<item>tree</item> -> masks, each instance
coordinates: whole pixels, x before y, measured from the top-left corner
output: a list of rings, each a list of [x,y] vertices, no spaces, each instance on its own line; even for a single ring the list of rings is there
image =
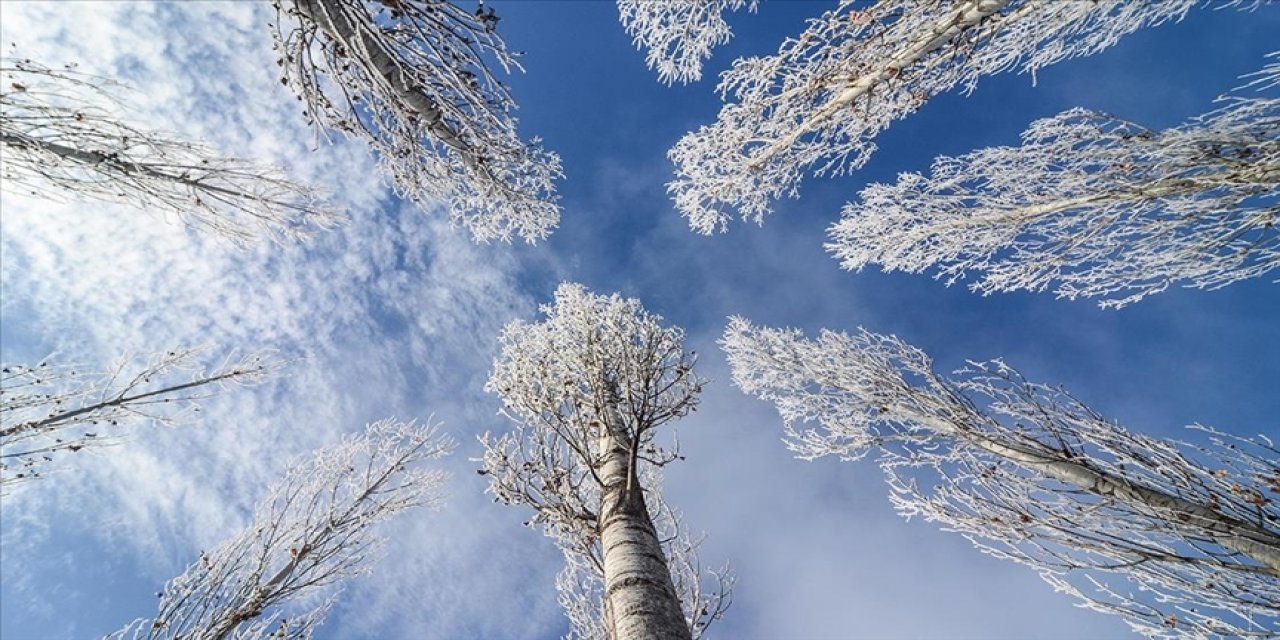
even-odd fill
[[[728,42],[733,34],[721,15],[726,11],[736,11],[745,6],[754,13],[759,0],[618,0],[619,17],[627,34],[633,38],[633,44],[646,52],[646,65],[652,70],[656,70],[660,81],[668,85],[677,82],[684,84],[698,81],[701,77],[703,62],[710,57],[712,48]]]
[[[243,244],[263,236],[275,239],[303,237],[316,228],[328,228],[340,222],[342,217],[322,203],[316,188],[291,181],[281,169],[255,161],[221,155],[205,145],[170,133],[129,124],[115,112],[124,109],[120,83],[67,68],[54,69],[28,59],[2,58],[0,62],[0,157],[3,161],[3,187],[15,193],[29,193],[56,201],[68,197],[127,203],[164,216],[172,216],[189,226]]]
[[[1101,0],[1093,2],[1047,2],[1036,0],[885,0],[863,8],[862,0],[843,0],[837,8],[813,20],[801,36],[784,42],[777,55],[739,59],[723,76],[718,90],[727,101],[715,123],[686,134],[668,154],[676,166],[676,176],[667,188],[694,230],[706,234],[725,229],[735,209],[743,219],[761,223],[777,198],[796,195],[803,173],[840,175],[861,168],[875,150],[874,138],[894,121],[915,111],[932,97],[959,85],[972,92],[981,76],[1014,69],[1030,73],[1063,59],[1097,53],[1138,28],[1182,17],[1199,0]],[[1218,5],[1256,4],[1226,0]]]
[[[541,525],[568,557],[569,566],[559,580],[563,602],[578,635],[623,640],[635,638],[687,638],[723,612],[728,600],[708,595],[708,608],[682,610],[680,594],[673,580],[671,548],[693,549],[694,544],[669,539],[665,554],[659,525],[669,533],[680,526],[658,494],[656,470],[679,458],[677,452],[655,444],[656,429],[693,411],[704,381],[693,374],[694,354],[683,351],[681,329],[661,326],[661,317],[645,312],[638,300],[592,295],[579,285],[563,284],[556,290],[554,303],[541,308],[547,319],[537,325],[514,321],[501,334],[502,353],[485,388],[503,397],[504,413],[517,424],[513,430],[495,439],[484,436],[483,474],[490,477],[490,490],[499,502],[528,506],[536,512],[529,525]],[[592,596],[602,597],[604,609],[597,617],[589,613]],[[721,583],[720,596],[727,596],[727,585]]]
[[[217,366],[207,370],[198,365],[202,349],[186,349],[123,359],[105,372],[97,372],[73,365],[47,361],[32,366],[16,363],[5,363],[0,371],[0,490],[44,477],[46,467],[59,455],[116,444],[125,436],[124,425],[138,420],[171,425],[200,410],[200,402],[230,387],[257,385],[275,375],[284,364],[269,351],[228,356]]]
[[[872,184],[860,192],[860,202],[846,205],[841,221],[831,227],[829,249],[848,270],[878,262],[885,269],[918,272],[937,266],[937,277],[950,284],[974,272],[982,275],[970,287],[985,294],[1023,289],[1037,291],[1052,287],[1061,297],[1101,297],[1103,307],[1120,307],[1176,284],[1211,289],[1264,274],[1280,266],[1280,205],[1280,98],[1225,97],[1226,106],[1171,129],[1156,131],[1101,113],[1077,108],[1036,122],[1023,134],[1021,147],[996,147],[934,160],[931,175],[901,174],[896,185]],[[1255,85],[1273,89],[1280,81],[1280,63],[1272,63],[1259,74]]]
[[[373,527],[412,507],[438,504],[445,473],[421,468],[417,463],[446,455],[454,445],[433,426],[387,419],[369,425],[362,434],[348,436],[337,446],[322,450],[291,465],[284,477],[257,506],[251,523],[235,536],[191,564],[183,574],[169,582],[161,593],[155,618],[136,621],[109,637],[114,639],[179,638],[194,640],[222,640],[226,638],[307,638],[323,618],[329,602],[312,605],[303,615],[284,618],[282,608],[288,601],[315,600],[315,595],[347,578],[367,572],[379,542]]]
[[[878,448],[896,509],[906,517],[918,515],[961,533],[986,553],[1029,565],[1057,589],[1076,595],[1090,608],[1122,615],[1136,629],[1153,637],[1280,636],[1280,452],[1269,439],[1245,440],[1210,430],[1211,444],[1198,446],[1128,432],[1060,389],[1028,381],[1002,362],[971,363],[952,379],[935,373],[929,356],[894,337],[862,331],[852,336],[825,330],[817,340],[806,340],[798,331],[761,328],[734,317],[722,341],[739,388],[775,404],[786,425],[788,446],[805,458],[833,455],[855,460]],[[1142,597],[1107,581],[1117,576],[1135,583]],[[814,420],[820,428],[798,427]]]
[[[282,0],[277,3],[276,37],[283,82],[297,94],[309,119],[365,141],[376,153],[399,194],[415,201],[442,201],[454,222],[464,225],[478,242],[519,236],[530,242],[546,237],[558,223],[559,212],[553,182],[561,175],[559,157],[542,149],[537,138],[527,144],[518,137],[512,97],[490,68],[489,60],[507,71],[520,68],[517,59],[494,30],[498,18],[491,8],[471,14],[450,2],[434,0]]]

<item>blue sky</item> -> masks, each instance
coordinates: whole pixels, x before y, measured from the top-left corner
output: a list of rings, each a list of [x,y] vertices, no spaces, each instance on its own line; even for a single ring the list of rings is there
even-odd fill
[[[1131,430],[1175,436],[1194,421],[1242,434],[1280,434],[1280,296],[1267,278],[1212,291],[1172,290],[1117,312],[1026,293],[980,297],[919,275],[844,272],[822,249],[826,229],[863,184],[926,168],[935,156],[1015,141],[1030,121],[1080,105],[1157,127],[1171,126],[1212,108],[1212,100],[1260,65],[1280,32],[1280,8],[1192,11],[1184,21],[1138,32],[1099,56],[1057,64],[1031,77],[1009,74],[985,78],[973,95],[943,94],[878,138],[880,150],[863,170],[842,179],[810,179],[760,227],[739,224],[713,238],[692,234],[666,197],[667,150],[685,131],[712,120],[720,106],[712,78],[738,55],[767,54],[830,2],[764,1],[757,12],[730,15],[736,38],[717,52],[702,83],[666,88],[645,68],[607,2],[492,2],[509,45],[524,51],[527,73],[511,78],[524,134],[541,136],[564,160],[562,225],[539,245],[476,245],[436,213],[402,206],[378,179],[364,148],[345,140],[318,144],[274,75],[266,3],[14,2],[0,4],[0,39],[49,64],[73,62],[132,84],[138,119],[210,140],[227,151],[275,160],[300,177],[326,184],[352,212],[352,223],[306,244],[236,250],[125,207],[32,201],[6,193],[0,222],[0,343],[5,361],[39,358],[55,350],[79,362],[108,362],[123,353],[206,343],[219,349],[273,347],[300,358],[279,383],[210,401],[204,421],[171,429],[138,428],[132,443],[108,449],[5,503],[0,519],[0,635],[14,640],[94,637],[154,611],[154,592],[197,555],[234,531],[286,461],[383,416],[437,417],[462,445],[444,465],[454,473],[444,510],[410,514],[388,528],[387,556],[369,577],[352,581],[319,638],[552,638],[568,628],[556,606],[553,580],[561,561],[548,539],[519,525],[529,514],[492,503],[476,473],[477,434],[505,429],[496,400],[481,391],[502,325],[515,318],[530,319],[562,279],[633,297],[687,331],[709,384],[699,411],[676,425],[687,461],[667,469],[666,494],[692,528],[709,533],[701,555],[707,564],[733,563],[739,578],[733,607],[712,635],[725,638],[1113,638],[1129,634],[1120,620],[1076,608],[1024,568],[983,556],[960,537],[893,514],[875,464],[793,460],[780,442],[781,424],[771,407],[737,392],[715,342],[732,313],[765,325],[891,332],[926,350],[947,370],[969,359],[1004,358],[1035,380],[1056,383]]]

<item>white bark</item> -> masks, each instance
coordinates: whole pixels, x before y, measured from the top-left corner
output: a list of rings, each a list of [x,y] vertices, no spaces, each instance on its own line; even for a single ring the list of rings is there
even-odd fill
[[[670,560],[687,561],[695,545],[677,531],[660,541],[654,515],[663,525],[678,529],[678,520],[667,509],[658,492],[656,469],[680,457],[654,443],[656,428],[693,410],[703,382],[692,374],[693,356],[683,351],[681,330],[660,326],[661,319],[644,311],[636,300],[591,295],[580,286],[566,284],[557,289],[555,303],[542,308],[548,319],[538,324],[512,323],[502,335],[503,355],[496,363],[486,389],[503,396],[505,413],[516,422],[512,432],[495,439],[481,438],[486,450],[482,472],[490,477],[490,489],[500,502],[528,505],[536,512],[529,525],[542,525],[565,554],[570,566],[557,582],[576,637],[597,637],[596,623],[609,638],[691,638],[727,608],[727,582],[722,578],[720,595],[704,596],[687,574],[688,565],[678,565],[681,589],[677,591]],[[592,616],[582,597],[599,593],[600,618]]]
[[[934,160],[932,175],[902,174],[896,184],[871,184],[860,193],[860,201],[846,205],[841,221],[831,227],[828,248],[848,270],[879,263],[885,270],[920,272],[936,267],[936,276],[949,284],[978,273],[971,288],[982,293],[1053,288],[1062,297],[1099,297],[1104,307],[1120,307],[1175,285],[1213,289],[1268,273],[1280,266],[1280,208],[1273,203],[1280,195],[1280,99],[1239,95],[1223,99],[1228,105],[1177,127],[1156,132],[1104,114],[1076,109],[1031,124],[1020,147],[996,147]],[[1261,88],[1274,91],[1278,65],[1272,64],[1259,75]]]
[[[319,189],[291,181],[280,168],[249,160],[225,156],[196,141],[131,124],[115,113],[123,108],[116,82],[65,69],[51,69],[29,59],[0,59],[0,158],[3,162],[3,189],[16,193],[31,193],[52,199],[75,198],[127,203],[155,214],[174,217],[193,228],[242,244],[264,237],[271,239],[298,238],[342,222],[342,217],[322,203]]]
[[[677,172],[667,188],[695,231],[708,234],[725,228],[735,214],[760,224],[776,199],[796,196],[803,174],[840,174],[861,168],[875,150],[875,137],[894,121],[913,112],[933,96],[958,86],[973,91],[980,76],[1011,70],[1031,72],[1064,59],[1097,53],[1139,28],[1182,17],[1199,0],[1102,0],[1083,2],[1028,0],[884,0],[867,6],[859,0],[843,0],[836,9],[815,18],[798,38],[786,40],[775,56],[739,59],[723,76],[719,89],[727,101],[715,123],[686,134],[669,153]],[[1256,4],[1226,0],[1217,6]]]
[[[278,0],[277,46],[283,81],[300,97],[309,118],[363,140],[375,151],[398,193],[427,207],[445,204],[454,223],[464,225],[477,241],[504,240],[518,236],[530,242],[546,237],[559,224],[554,182],[561,175],[559,157],[542,149],[537,138],[525,143],[517,133],[513,99],[490,67],[495,64],[507,71],[520,66],[494,29],[498,19],[492,10],[474,14],[449,2],[430,0]]]
[[[449,438],[440,436],[434,426],[385,420],[369,425],[363,433],[293,464],[282,480],[256,508],[252,524],[213,551],[205,553],[180,576],[169,582],[161,593],[158,611],[153,619],[136,621],[110,636],[111,640],[178,638],[186,640],[223,640],[227,638],[307,638],[323,618],[330,601],[311,606],[302,616],[282,617],[282,606],[293,601],[311,602],[349,577],[365,573],[380,542],[374,534],[375,526],[412,507],[437,504],[444,473],[421,468],[419,462],[444,456],[453,446]]]
[[[897,509],[906,516],[919,515],[962,533],[984,551],[1029,565],[1056,588],[1079,597],[1091,608],[1121,615],[1143,634],[1162,637],[1209,636],[1275,637],[1280,628],[1280,507],[1272,496],[1280,495],[1280,453],[1268,439],[1244,440],[1213,432],[1210,446],[1156,439],[1125,431],[1059,389],[1028,382],[1003,362],[973,363],[951,380],[936,373],[928,356],[894,338],[863,331],[854,336],[825,332],[816,340],[805,340],[798,332],[754,327],[742,319],[733,319],[723,341],[739,387],[776,404],[785,421],[789,445],[803,457],[833,455],[854,459],[878,449]],[[1138,595],[1110,583],[1118,578],[1135,584]],[[814,420],[822,429],[796,428]]]
[[[604,571],[604,618],[609,628],[609,637],[619,640],[691,638],[654,525],[646,507],[643,489],[639,485],[630,456],[625,431],[619,434],[610,429],[602,429],[606,434],[601,438],[602,458],[599,474],[602,482],[600,514],[598,524]]]

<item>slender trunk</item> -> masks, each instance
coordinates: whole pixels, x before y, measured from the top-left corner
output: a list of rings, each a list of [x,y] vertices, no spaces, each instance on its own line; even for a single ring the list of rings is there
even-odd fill
[[[689,640],[692,634],[685,620],[655,528],[648,514],[642,489],[636,479],[625,437],[619,437],[617,414],[613,412],[611,425],[601,427],[599,442],[604,455],[599,474],[603,482],[599,527],[604,562],[605,620],[611,640]]]
[[[443,143],[457,152],[472,169],[478,164],[470,147],[445,120],[441,109],[413,83],[398,63],[379,41],[359,25],[353,23],[349,16],[343,12],[343,0],[295,0],[295,5],[303,17],[317,26],[333,40],[340,43],[350,52],[367,56],[364,61],[369,72],[378,76],[386,82],[404,104],[417,113],[430,132]],[[358,3],[347,3],[359,7]]]
[[[1208,506],[1140,485],[1125,478],[1097,470],[1083,462],[1063,456],[997,442],[979,433],[960,429],[949,422],[916,413],[911,419],[928,425],[940,434],[960,440],[994,455],[1106,499],[1169,513],[1176,521],[1204,529],[1217,544],[1253,559],[1263,565],[1270,574],[1280,577],[1280,533],[1222,514]]]

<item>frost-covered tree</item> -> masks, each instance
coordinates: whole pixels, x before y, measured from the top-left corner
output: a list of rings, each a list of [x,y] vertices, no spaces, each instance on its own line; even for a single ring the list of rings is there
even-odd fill
[[[797,331],[761,328],[734,317],[722,341],[739,388],[776,404],[785,422],[787,444],[804,459],[830,455],[857,460],[875,449],[887,476],[894,505],[904,516],[921,516],[962,534],[987,553],[1029,565],[1057,589],[1080,597],[1089,608],[1122,615],[1135,629],[1154,637],[1280,637],[1280,452],[1269,439],[1244,440],[1208,429],[1210,444],[1195,445],[1130,433],[1060,389],[1028,381],[1002,361],[971,363],[952,378],[936,373],[929,356],[895,338],[864,331],[851,335],[826,331],[811,341]]]
[[[1280,98],[1225,97],[1226,106],[1174,128],[1157,131],[1101,113],[1077,108],[1031,124],[1018,147],[996,147],[934,160],[931,175],[901,174],[896,184],[871,184],[860,193],[860,201],[846,205],[841,221],[831,227],[829,250],[850,270],[877,263],[887,270],[922,272],[934,266],[938,278],[950,284],[971,274],[980,274],[970,287],[980,292],[1053,289],[1060,297],[1102,297],[1102,306],[1120,307],[1176,284],[1213,289],[1275,270],[1280,258]],[[1280,81],[1280,63],[1272,63],[1260,73],[1255,84],[1274,91]]]
[[[541,148],[537,138],[525,143],[518,135],[512,96],[491,68],[519,69],[519,63],[494,30],[498,19],[492,8],[473,13],[444,0],[278,0],[275,32],[283,82],[297,94],[309,119],[369,143],[399,194],[431,206],[444,203],[453,221],[466,227],[477,241],[510,240],[514,234],[530,242],[546,237],[559,222],[553,181],[561,175],[559,157]]]
[[[709,58],[714,47],[727,43],[732,36],[732,32],[722,16],[724,12],[738,10],[745,6],[751,11],[755,11],[759,0],[618,0],[619,17],[627,34],[632,37],[636,47],[646,51],[646,65],[658,73],[659,80],[665,84],[697,82],[701,77],[703,62]]]
[[[583,637],[634,638],[690,638],[727,607],[727,583],[700,602],[701,589],[688,583],[697,561],[689,554],[695,545],[679,534],[678,520],[659,497],[658,469],[680,457],[654,440],[659,427],[694,410],[703,381],[693,373],[694,354],[683,350],[681,329],[662,326],[660,317],[646,312],[637,300],[593,295],[579,285],[563,284],[556,290],[554,303],[541,308],[547,319],[537,324],[514,322],[501,334],[502,353],[485,388],[503,397],[504,413],[516,423],[513,430],[495,439],[485,435],[482,473],[490,477],[490,490],[501,503],[529,506],[536,512],[529,525],[541,525],[564,552],[570,564],[559,580],[561,599],[573,624],[573,634]]]
[[[291,181],[282,169],[259,162],[223,155],[199,142],[131,123],[121,114],[128,111],[123,99],[123,86],[109,79],[79,72],[72,68],[51,68],[29,59],[12,57],[0,59],[0,184],[7,191],[56,200],[74,198],[126,203],[166,217],[173,217],[187,225],[244,244],[257,238],[295,238],[339,223],[343,218],[321,202],[317,188]]]
[[[185,349],[123,359],[105,372],[49,360],[37,364],[5,363],[0,370],[0,488],[6,492],[15,486],[44,477],[50,465],[58,456],[119,443],[127,434],[131,423],[177,424],[200,410],[200,402],[230,388],[260,384],[278,372],[283,363],[270,352],[259,352],[225,357],[216,367],[201,366],[202,349]]]
[[[839,175],[860,168],[875,151],[875,137],[895,120],[909,115],[934,96],[957,86],[972,91],[981,76],[1011,70],[1031,72],[1064,59],[1097,53],[1138,28],[1180,18],[1201,0],[1111,0],[1051,2],[1036,0],[843,0],[838,7],[813,20],[799,37],[785,41],[777,55],[739,59],[722,77],[719,90],[727,102],[715,123],[686,134],[668,154],[676,166],[676,177],[667,187],[694,230],[708,234],[725,228],[735,211],[745,219],[761,223],[777,198],[796,195],[803,173]],[[1254,6],[1255,2],[1226,0],[1209,4]]]
[[[374,527],[411,507],[436,505],[441,497],[439,489],[445,477],[442,471],[423,468],[419,462],[444,456],[454,445],[434,427],[388,419],[369,425],[362,434],[348,436],[341,443],[295,462],[256,508],[251,524],[211,552],[202,552],[183,574],[169,582],[159,594],[158,612],[152,619],[137,620],[109,637],[114,640],[145,639],[222,640],[226,638],[305,639],[322,620],[329,603],[320,596],[349,577],[367,573],[380,542]],[[288,605],[301,611],[299,615],[286,615]]]

